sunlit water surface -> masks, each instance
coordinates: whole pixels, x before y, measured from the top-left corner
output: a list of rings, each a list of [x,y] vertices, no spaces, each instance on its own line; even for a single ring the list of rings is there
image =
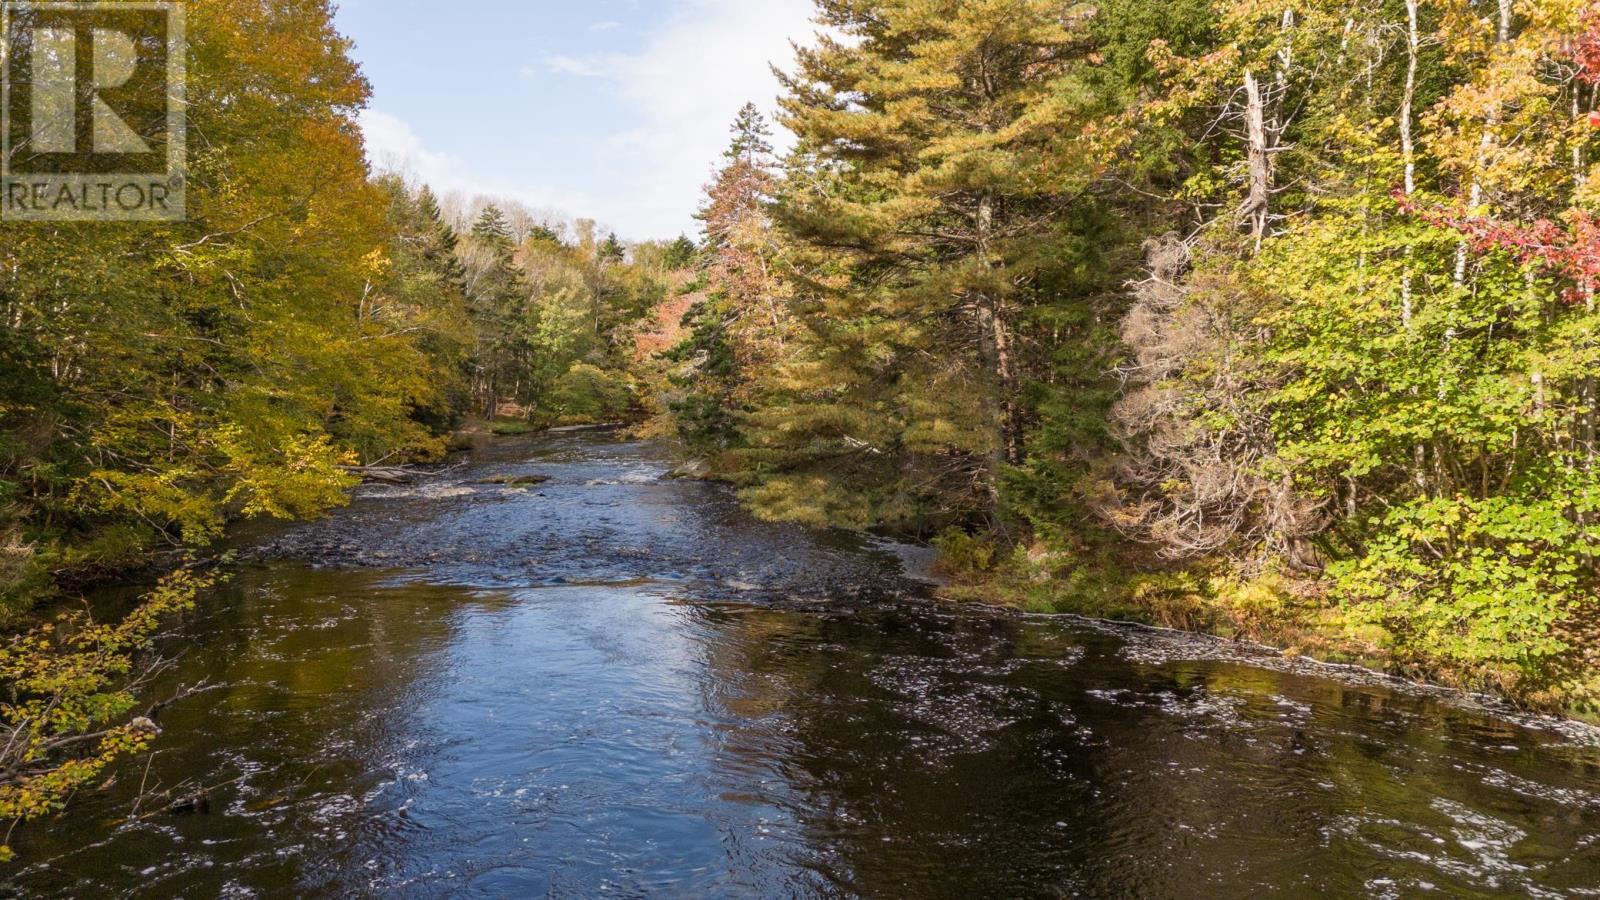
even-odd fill
[[[213,687],[166,710],[154,757],[128,761],[107,789],[80,798],[67,816],[23,829],[11,887],[26,896],[876,896],[885,897],[1600,896],[1600,748],[1589,730],[1530,720],[1515,722],[1447,698],[1283,664],[1265,665],[1218,643],[938,605],[916,598],[921,553],[865,539],[753,522],[719,486],[661,479],[669,464],[657,449],[589,432],[501,442],[463,468],[417,488],[370,488],[335,518],[252,541],[254,561],[206,601],[163,692],[205,681]],[[525,490],[478,482],[519,473],[552,477]],[[204,793],[193,812],[170,813],[161,799]]]

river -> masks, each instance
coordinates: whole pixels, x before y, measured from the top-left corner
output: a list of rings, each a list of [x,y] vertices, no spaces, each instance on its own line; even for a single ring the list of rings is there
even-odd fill
[[[869,538],[755,522],[717,485],[663,479],[671,463],[658,448],[595,431],[499,440],[462,468],[417,487],[370,486],[330,519],[252,537],[234,579],[205,598],[158,693],[209,684],[164,712],[154,755],[126,762],[108,787],[77,799],[67,815],[19,829],[9,891],[27,896],[893,897],[1600,896],[1600,739],[1583,726],[1504,715],[1446,695],[1272,657],[1210,640],[930,602],[917,578],[926,554]],[[485,482],[533,473],[550,481],[523,487]],[[158,795],[194,801],[169,812]]]

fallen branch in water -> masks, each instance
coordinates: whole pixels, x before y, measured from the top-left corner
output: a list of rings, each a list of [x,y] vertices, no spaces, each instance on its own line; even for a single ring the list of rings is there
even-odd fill
[[[467,463],[463,462],[443,469],[431,470],[416,469],[403,466],[340,466],[341,470],[348,474],[360,477],[365,481],[394,485],[409,485],[419,480],[439,477],[464,467]]]

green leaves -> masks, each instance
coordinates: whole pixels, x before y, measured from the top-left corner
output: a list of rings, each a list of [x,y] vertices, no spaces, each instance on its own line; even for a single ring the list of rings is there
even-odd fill
[[[81,613],[71,613],[0,642],[0,734],[6,738],[0,748],[0,818],[16,821],[32,820],[59,811],[73,793],[91,784],[118,758],[144,749],[156,732],[153,723],[137,719],[123,723],[135,706],[137,689],[161,668],[161,663],[146,656],[163,621],[192,608],[197,594],[213,584],[208,576],[179,572],[160,582],[129,615],[116,624],[98,624]],[[11,859],[10,847],[0,847],[0,861]]]
[[[1394,509],[1373,523],[1379,526],[1362,556],[1335,565],[1331,572],[1351,629],[1377,625],[1390,637],[1392,653],[1406,666],[1451,671],[1460,682],[1527,694],[1561,678],[1581,632],[1573,630],[1574,618],[1591,600],[1593,561],[1600,539],[1573,522],[1571,504],[1530,496],[1422,499]]]

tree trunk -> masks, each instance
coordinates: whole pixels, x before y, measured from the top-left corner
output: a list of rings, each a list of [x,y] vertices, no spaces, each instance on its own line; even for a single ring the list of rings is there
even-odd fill
[[[1491,107],[1485,118],[1485,126],[1480,142],[1476,167],[1479,171],[1475,172],[1469,190],[1469,209],[1474,211],[1483,205],[1485,194],[1480,172],[1488,161],[1490,151],[1495,141],[1494,128],[1499,123],[1499,111]],[[1499,16],[1496,47],[1510,42],[1513,17],[1513,0],[1499,0],[1498,5]],[[1454,280],[1457,287],[1464,287],[1470,249],[1468,240],[1463,238],[1457,249]]]
[[[999,501],[998,478],[1006,465],[1020,462],[1021,453],[1019,425],[1020,417],[1015,388],[1016,382],[1011,333],[1000,302],[982,291],[970,295],[976,327],[980,366],[994,378],[993,390],[986,392],[983,403],[987,418],[994,430],[986,489],[997,506]],[[979,200],[975,223],[974,242],[976,255],[982,266],[988,267],[994,215],[994,198],[987,191]]]
[[[1249,167],[1249,195],[1240,210],[1240,220],[1249,224],[1258,249],[1265,236],[1269,216],[1272,181],[1272,164],[1265,120],[1264,104],[1259,85],[1253,73],[1248,70],[1244,74],[1244,85],[1247,101],[1246,112],[1247,143]]]
[[[1407,73],[1399,119],[1400,134],[1404,167],[1404,192],[1408,200],[1416,190],[1415,178],[1416,168],[1413,120],[1420,47],[1418,0],[1406,0],[1408,24],[1407,33]],[[1413,276],[1411,262],[1414,250],[1409,246],[1405,249],[1406,265],[1402,280],[1402,325],[1408,333],[1412,330],[1414,307]]]

